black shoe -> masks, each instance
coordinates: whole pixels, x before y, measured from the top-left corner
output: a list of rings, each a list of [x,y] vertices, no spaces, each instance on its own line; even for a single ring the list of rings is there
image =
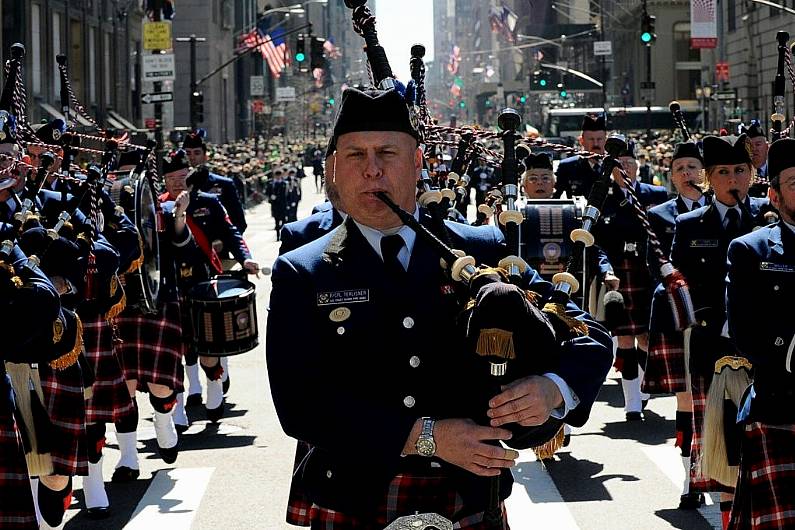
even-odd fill
[[[117,483],[121,483],[130,482],[134,481],[138,479],[140,475],[139,469],[133,469],[126,466],[119,466],[113,473],[111,481]]]
[[[222,388],[224,397],[227,393],[230,387],[231,381],[231,377],[227,376],[226,380],[222,382]]]
[[[176,460],[178,456],[178,444],[171,448],[164,448],[158,447],[158,451],[161,458],[166,464],[173,464]]]
[[[62,523],[65,511],[71,503],[72,491],[72,481],[70,477],[65,488],[59,491],[52,490],[46,487],[40,480],[38,484],[38,504],[41,515],[45,522],[51,527],[58,527]]]
[[[223,400],[219,407],[212,409],[206,409],[206,415],[208,420],[213,423],[218,423],[223,416],[224,406],[224,402]]]
[[[626,415],[626,421],[642,421],[643,419],[641,412],[627,412]]]
[[[571,439],[571,435],[569,434],[564,434],[563,442],[562,447],[568,447],[570,444]]]
[[[680,496],[680,502],[678,508],[685,510],[693,510],[697,509],[704,504],[704,497],[703,493],[688,493]]]
[[[109,507],[97,507],[93,508],[88,508],[84,511],[87,518],[94,520],[107,519],[110,515],[110,511]]]
[[[180,435],[184,433],[189,429],[189,425],[184,425],[175,423],[175,427],[177,431],[178,434]]]
[[[195,394],[189,394],[186,400],[185,405],[187,407],[197,406],[201,406],[203,402],[201,393],[197,393]]]

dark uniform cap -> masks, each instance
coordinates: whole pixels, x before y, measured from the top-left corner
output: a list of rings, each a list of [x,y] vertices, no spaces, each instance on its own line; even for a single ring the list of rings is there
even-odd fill
[[[186,153],[183,149],[179,149],[171,152],[168,156],[164,157],[163,162],[162,171],[163,175],[183,169],[189,168],[190,166]]]
[[[706,168],[719,165],[751,164],[750,146],[746,135],[742,133],[739,137],[725,136],[718,137],[714,136],[708,136],[703,139],[704,164]]]
[[[589,114],[584,117],[582,124],[581,131],[606,131],[606,123],[605,118],[603,114],[595,115]]]
[[[745,133],[748,138],[763,137],[767,139],[767,135],[765,131],[758,120],[752,120],[748,126],[742,125],[739,128],[739,134]]]
[[[551,159],[547,153],[531,154],[524,159],[524,163],[526,170],[535,169],[548,169],[552,171],[553,167]]]
[[[39,126],[35,133],[35,134],[41,141],[43,143],[50,145],[61,145],[61,140],[67,129],[66,124],[63,119],[57,118],[43,125]]]
[[[672,160],[675,160],[683,158],[697,158],[703,165],[704,159],[697,145],[692,142],[684,142],[676,145]]]
[[[791,167],[795,167],[795,139],[789,138],[782,138],[772,143],[768,151],[767,168],[770,177],[778,177],[783,170]]]
[[[331,156],[336,149],[336,143],[339,136],[347,133],[365,131],[388,131],[403,132],[410,135],[419,141],[419,134],[412,122],[406,102],[396,89],[382,90],[371,89],[364,91],[353,88],[348,88],[343,92],[341,105],[336,120],[333,132],[326,151],[326,157]]]
[[[11,143],[16,144],[16,119],[14,115],[4,110],[0,110],[0,144]]]
[[[142,154],[141,150],[133,149],[134,150],[125,151],[120,154],[118,161],[117,167],[121,168],[125,166],[137,166],[140,161]]]
[[[606,140],[605,149],[609,155],[616,158],[621,157],[630,157],[636,159],[636,144],[634,140],[628,140],[623,134],[611,134],[609,138]]]
[[[196,129],[198,130],[188,133],[185,137],[182,147],[183,149],[196,148],[204,148],[205,144],[206,134],[207,136],[206,130],[202,129]]]

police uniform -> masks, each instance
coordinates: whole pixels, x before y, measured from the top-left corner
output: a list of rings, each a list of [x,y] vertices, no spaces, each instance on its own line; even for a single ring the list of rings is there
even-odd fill
[[[751,360],[754,370],[753,386],[746,392],[738,417],[743,429],[741,446],[740,473],[730,524],[732,530],[786,529],[795,526],[795,504],[792,493],[795,486],[795,416],[792,405],[795,394],[795,364],[792,353],[795,348],[795,333],[790,308],[795,292],[795,226],[782,220],[734,240],[728,249],[727,300],[728,326],[739,352]],[[795,139],[781,139],[772,144],[768,156],[771,177],[778,177],[782,170],[794,167]]]
[[[279,257],[274,265],[266,344],[269,377],[275,406],[285,433],[315,446],[295,476],[313,504],[309,518],[312,524],[326,528],[383,527],[397,516],[430,510],[439,512],[465,528],[474,528],[483,517],[490,482],[436,459],[400,455],[409,431],[419,416],[468,417],[482,413],[485,380],[478,378],[455,346],[461,336],[454,323],[461,309],[454,288],[442,278],[438,255],[423,238],[398,233],[397,237],[407,237],[402,275],[394,277],[369,238],[381,236],[351,219],[321,238]],[[582,425],[610,364],[607,334],[573,306],[569,315],[587,322],[591,334],[564,344],[559,374],[580,400],[566,417],[566,422]],[[408,112],[400,95],[393,91],[364,93],[350,89],[345,93],[334,136],[358,130],[408,130]],[[493,227],[471,227],[456,223],[446,223],[455,247],[465,250],[480,262],[495,263],[504,252],[501,234]],[[551,286],[529,271],[529,286],[548,296]],[[510,493],[511,475],[506,469],[500,483],[501,499]],[[293,344],[296,333],[310,341],[296,351]],[[426,227],[432,222],[423,209],[414,213]],[[372,347],[379,347],[378,369],[373,371]],[[367,123],[366,116],[379,115],[379,124]],[[423,484],[419,477],[432,477]]]
[[[594,181],[598,179],[602,165],[598,162],[592,162],[578,154],[560,161],[556,173],[555,198],[560,198],[564,192],[569,199],[575,196],[589,196],[591,187]],[[582,131],[606,131],[606,125],[604,115],[596,116],[586,115],[583,120]]]
[[[265,189],[265,194],[271,205],[271,214],[275,222],[275,229],[277,232],[277,240],[279,239],[281,228],[287,220],[288,208],[288,182],[283,178],[274,176],[266,182]]]

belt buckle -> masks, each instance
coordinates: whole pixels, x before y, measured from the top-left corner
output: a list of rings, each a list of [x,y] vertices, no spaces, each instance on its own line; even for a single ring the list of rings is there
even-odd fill
[[[624,245],[624,252],[629,253],[635,253],[637,256],[637,243],[633,242],[625,242]]]

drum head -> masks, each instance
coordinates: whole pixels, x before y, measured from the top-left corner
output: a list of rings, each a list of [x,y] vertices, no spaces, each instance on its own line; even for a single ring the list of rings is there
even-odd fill
[[[134,220],[137,227],[143,243],[143,254],[144,260],[141,270],[145,287],[143,292],[148,301],[154,308],[157,304],[160,282],[159,242],[157,230],[157,219],[155,198],[147,180],[143,175],[134,175],[131,180],[135,190],[135,216]]]
[[[238,278],[226,276],[218,276],[211,280],[200,283],[193,287],[189,296],[191,299],[208,301],[230,299],[248,296],[254,291],[255,287],[251,282]]]

